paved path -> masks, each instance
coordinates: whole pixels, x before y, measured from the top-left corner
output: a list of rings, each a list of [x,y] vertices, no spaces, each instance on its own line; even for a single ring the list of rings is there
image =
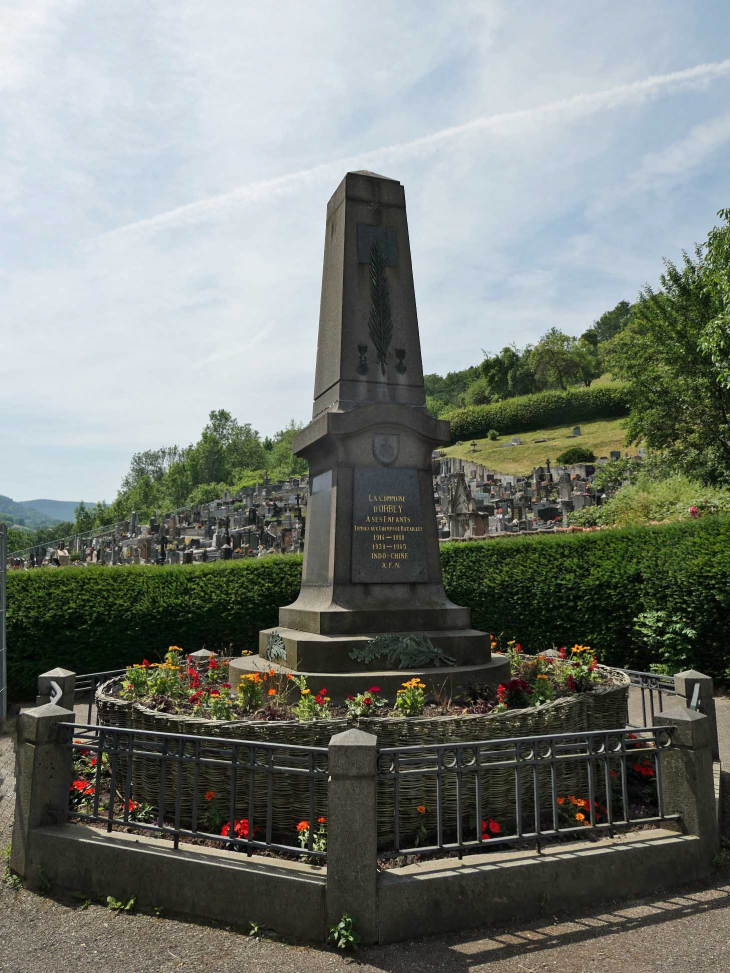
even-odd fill
[[[708,881],[643,898],[595,905],[587,902],[581,911],[453,935],[406,942],[395,946],[361,949],[350,958],[328,950],[249,938],[244,932],[140,914],[115,915],[101,906],[44,897],[0,883],[0,973],[88,973],[166,973],[174,971],[224,973],[244,971],[280,973],[326,973],[347,967],[368,973],[481,973],[545,973],[629,973],[726,973],[730,968],[730,866],[724,866]],[[717,709],[724,765],[730,766],[730,700],[719,700]],[[12,747],[10,735],[0,736],[0,777],[12,772]],[[8,844],[8,800],[0,802],[0,844]]]

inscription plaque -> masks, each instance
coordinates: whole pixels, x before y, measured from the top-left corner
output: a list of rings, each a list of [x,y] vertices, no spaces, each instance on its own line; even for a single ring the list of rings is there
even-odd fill
[[[351,577],[353,583],[410,583],[427,581],[424,521],[417,470],[355,467],[353,477],[353,524]]]

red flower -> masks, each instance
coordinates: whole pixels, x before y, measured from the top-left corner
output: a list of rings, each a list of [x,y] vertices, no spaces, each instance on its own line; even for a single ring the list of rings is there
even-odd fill
[[[567,654],[566,649],[565,647],[561,647],[558,654],[561,659],[565,659]]]
[[[234,837],[241,839],[247,839],[249,835],[249,825],[247,819],[240,819],[234,822]],[[228,838],[230,831],[230,822],[226,822],[221,829],[221,835]]]
[[[222,689],[231,689],[231,684],[225,683],[221,683],[220,685]]]
[[[568,674],[567,681],[567,686],[570,691],[576,691],[576,685],[575,680],[572,674]]]
[[[139,807],[139,804],[132,799],[130,799],[127,804],[127,812],[131,812],[135,810]]]
[[[482,840],[488,840],[493,834],[497,834],[501,832],[501,827],[498,822],[493,819],[489,818],[486,820],[482,820]]]
[[[71,786],[71,790],[75,790],[78,791],[84,795],[88,795],[90,796],[95,794],[95,788],[88,782],[82,779],[77,779],[72,782]]]
[[[325,817],[321,817],[317,819],[319,824],[323,824],[326,823],[326,819]]]
[[[219,668],[219,666],[218,661],[214,658],[210,658],[208,665],[209,670],[210,669],[215,669]]]
[[[368,691],[371,693],[376,694],[380,692],[380,687],[372,686]]]
[[[369,697],[365,697],[363,700],[363,705],[368,706],[372,705],[373,700]]]
[[[297,824],[296,829],[299,833],[309,829],[309,822],[302,820]]]
[[[346,698],[349,700],[354,700],[355,697],[351,695]]]
[[[588,667],[590,671],[594,671],[597,667],[598,665],[597,661],[594,657]]]
[[[150,667],[150,664],[148,660],[147,659],[143,659],[142,665],[145,669],[146,668]]]

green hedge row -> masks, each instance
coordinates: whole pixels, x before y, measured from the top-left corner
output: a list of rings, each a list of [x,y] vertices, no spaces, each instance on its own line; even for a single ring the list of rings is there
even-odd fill
[[[519,433],[544,428],[616,417],[628,414],[629,408],[626,387],[621,385],[605,385],[585,388],[572,388],[564,392],[556,390],[518,397],[487,405],[465,407],[444,413],[441,418],[451,421],[452,442],[486,437],[490,429],[495,429],[502,435]]]
[[[219,650],[230,646],[233,652],[258,649],[258,630],[277,624],[278,607],[296,600],[300,585],[301,556],[288,555],[257,560],[170,567],[145,566],[44,569],[27,572],[8,572],[7,622],[8,682],[11,698],[30,698],[34,693],[38,674],[59,665],[79,673],[112,670],[144,658],[158,662],[171,644],[192,652],[202,647]]]
[[[684,620],[699,633],[688,650],[693,667],[719,678],[730,665],[730,517],[720,515],[690,522],[580,534],[514,538],[442,545],[442,562],[447,593],[458,604],[472,607],[475,626],[508,639],[517,637],[527,652],[577,642],[595,647],[603,661],[646,670],[653,659],[634,631],[633,619],[644,610],[661,610]],[[120,567],[10,572],[8,576],[8,672],[11,698],[32,698],[38,674],[59,664],[80,673],[118,668],[141,659],[159,660],[169,645],[176,644],[191,652],[201,647],[257,650],[257,631],[277,623],[277,608],[296,599],[300,581],[301,557],[286,556],[230,563],[179,567]]]

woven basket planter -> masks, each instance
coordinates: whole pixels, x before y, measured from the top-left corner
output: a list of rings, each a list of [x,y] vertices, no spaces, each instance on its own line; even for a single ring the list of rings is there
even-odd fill
[[[322,720],[307,722],[215,721],[188,716],[161,713],[111,695],[121,679],[111,680],[96,691],[98,719],[104,725],[191,735],[304,746],[327,747],[332,736],[354,726],[377,735],[379,747],[452,743],[458,744],[513,737],[624,728],[626,719],[629,680],[622,671],[605,670],[615,682],[590,693],[562,698],[542,706],[493,714],[414,718],[382,717]],[[273,839],[293,842],[297,821],[309,818],[309,780],[304,776],[272,775]],[[425,826],[433,825],[437,796],[437,776],[427,771],[424,757],[424,774],[401,777],[399,798],[401,835],[415,835],[424,819],[415,809],[424,804],[429,810]],[[236,816],[250,818],[249,794],[253,790],[253,824],[265,826],[269,781],[264,771],[266,750],[256,752],[254,762],[261,771],[240,767],[237,774]],[[482,815],[503,822],[515,817],[515,773],[513,769],[496,768],[482,774]],[[159,760],[138,754],[134,760],[133,791],[134,800],[160,805]],[[381,847],[392,845],[394,834],[394,780],[387,771],[381,771],[378,782],[378,830]],[[229,798],[231,782],[229,766],[200,766],[196,800],[199,815],[205,807],[204,795],[208,791]],[[587,797],[587,770],[572,763],[557,770],[558,795],[579,794]],[[462,777],[462,824],[473,834],[477,828],[475,775],[467,773]],[[456,773],[443,776],[443,826],[446,833],[456,830]],[[188,825],[192,818],[195,783],[192,763],[182,767],[180,821]],[[169,762],[165,790],[165,819],[174,820],[175,811],[176,764]],[[327,816],[327,776],[315,778],[314,795],[315,816]],[[538,773],[541,806],[545,811],[551,806],[548,767]],[[530,814],[534,802],[532,773],[523,783],[523,811]],[[215,744],[202,745],[201,756],[215,756]],[[186,745],[186,753],[193,756],[193,743]]]

